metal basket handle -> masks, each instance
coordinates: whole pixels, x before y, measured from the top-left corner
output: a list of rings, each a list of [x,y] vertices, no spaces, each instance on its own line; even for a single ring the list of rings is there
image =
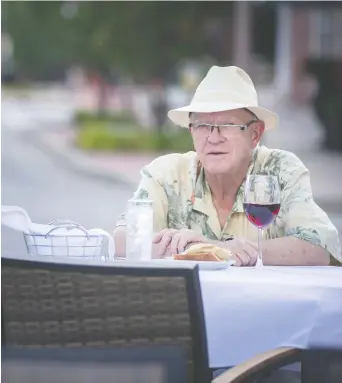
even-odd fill
[[[62,227],[63,226],[57,226],[53,228],[46,233],[45,238],[46,238],[54,231],[58,229],[65,228],[67,229],[76,228],[80,229],[85,235],[87,238],[88,240],[89,238],[89,234],[86,229],[81,226],[77,224],[71,223],[73,224],[68,224]]]
[[[66,219],[62,220],[58,219],[49,223],[48,225],[53,225],[57,226],[64,225],[73,225],[83,227],[80,224],[75,221],[70,220]]]

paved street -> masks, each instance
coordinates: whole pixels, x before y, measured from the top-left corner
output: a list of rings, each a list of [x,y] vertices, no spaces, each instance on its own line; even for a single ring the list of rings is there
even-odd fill
[[[39,128],[42,123],[56,125],[60,116],[47,121],[46,109],[42,120],[38,118],[39,109],[38,105],[29,110],[26,99],[9,106],[5,101],[2,105],[2,205],[16,205],[24,208],[35,223],[47,223],[55,219],[63,219],[67,218],[78,222],[87,228],[101,227],[109,232],[113,230],[117,216],[121,212],[132,192],[128,187],[78,175],[62,167],[31,145],[24,141],[21,134],[23,129]],[[25,251],[23,235],[2,227],[2,248],[3,254],[12,251]],[[64,111],[60,107],[60,112]]]

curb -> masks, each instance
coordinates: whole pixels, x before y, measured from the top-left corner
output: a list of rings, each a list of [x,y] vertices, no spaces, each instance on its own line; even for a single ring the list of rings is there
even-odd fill
[[[93,164],[86,155],[70,146],[62,149],[58,149],[54,146],[47,143],[42,137],[41,130],[22,131],[22,138],[31,144],[44,154],[46,155],[66,168],[78,174],[89,177],[112,183],[130,187],[136,187],[136,183],[119,174],[104,170]]]
[[[102,169],[97,166],[94,166],[93,162],[85,155],[81,151],[76,149],[71,146],[61,149],[56,148],[54,145],[50,145],[47,141],[42,138],[41,130],[37,129],[36,130],[22,131],[21,134],[23,139],[33,145],[44,154],[65,167],[65,168],[83,176],[89,177],[113,184],[124,186],[135,189],[137,187],[137,183],[117,173]],[[315,198],[315,202],[326,212],[329,214],[342,214],[342,199],[333,199],[326,197],[328,198]]]

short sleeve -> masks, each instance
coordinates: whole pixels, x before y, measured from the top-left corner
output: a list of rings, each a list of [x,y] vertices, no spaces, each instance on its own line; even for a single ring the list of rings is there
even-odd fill
[[[284,227],[285,235],[296,237],[322,247],[328,251],[337,261],[342,261],[340,244],[337,230],[330,220],[327,215],[314,201],[311,188],[309,171],[298,158],[293,153],[288,153],[286,156],[280,159],[281,163],[280,181],[282,188],[282,194],[281,209],[279,217]]]
[[[167,222],[168,204],[166,195],[164,189],[160,183],[152,177],[151,173],[145,167],[141,171],[141,179],[138,187],[135,193],[133,198],[142,199],[148,199],[153,201],[154,219],[154,231],[157,232],[167,228]],[[116,226],[126,226],[125,213],[122,213],[117,222]]]

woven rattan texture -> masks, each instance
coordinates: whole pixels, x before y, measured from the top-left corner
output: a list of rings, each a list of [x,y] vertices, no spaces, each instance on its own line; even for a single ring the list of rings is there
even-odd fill
[[[2,271],[2,303],[4,311],[4,326],[7,344],[34,346],[78,346],[82,345],[97,346],[109,345],[120,346],[158,344],[182,344],[188,348],[191,344],[190,324],[185,282],[182,277],[147,277],[81,273],[56,270],[49,271],[32,269],[19,269],[3,266]]]
[[[126,347],[159,345],[182,347],[186,353],[188,381],[194,380],[193,362],[193,344],[185,276],[140,276],[70,271],[65,271],[58,268],[45,269],[7,266],[2,264],[2,307],[4,339],[6,345],[35,348],[48,347]]]

